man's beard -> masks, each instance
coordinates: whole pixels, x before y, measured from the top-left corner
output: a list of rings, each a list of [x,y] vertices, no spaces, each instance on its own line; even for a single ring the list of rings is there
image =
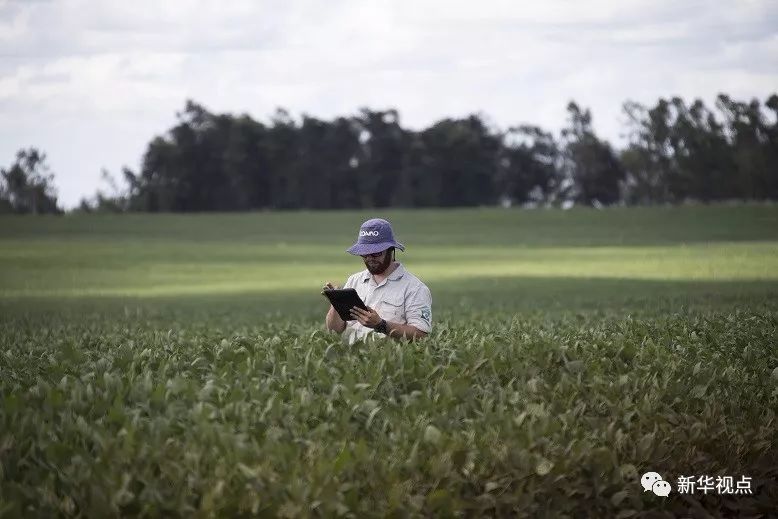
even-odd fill
[[[367,268],[371,275],[375,275],[383,273],[390,266],[392,262],[392,257],[391,253],[387,252],[382,263],[375,260],[366,258],[364,261]]]

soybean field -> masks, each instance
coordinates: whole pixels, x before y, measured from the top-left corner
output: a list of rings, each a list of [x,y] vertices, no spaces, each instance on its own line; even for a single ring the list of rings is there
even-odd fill
[[[0,517],[157,517],[457,517],[771,517],[778,502],[778,205],[736,205],[556,210],[481,209],[239,213],[235,214],[106,214],[0,218]],[[396,258],[430,287],[433,297],[433,333],[418,343],[376,340],[349,346],[323,328],[326,303],[318,291],[326,280],[339,284],[364,267],[360,259],[346,254],[362,221],[377,216],[391,220],[397,237],[408,249]],[[748,478],[749,488],[680,492],[680,477]],[[667,498],[643,489],[641,474],[659,472],[674,488]]]

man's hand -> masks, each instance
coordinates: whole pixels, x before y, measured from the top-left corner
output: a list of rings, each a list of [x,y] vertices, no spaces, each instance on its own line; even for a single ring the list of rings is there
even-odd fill
[[[366,310],[356,307],[352,307],[349,314],[361,324],[370,328],[374,328],[381,323],[382,319],[376,311],[370,307]]]
[[[325,325],[328,330],[341,333],[346,329],[346,322],[341,319],[334,307],[330,304],[328,311],[325,318]],[[323,285],[321,294],[324,295],[326,290],[338,289],[337,285],[330,282],[327,282]]]

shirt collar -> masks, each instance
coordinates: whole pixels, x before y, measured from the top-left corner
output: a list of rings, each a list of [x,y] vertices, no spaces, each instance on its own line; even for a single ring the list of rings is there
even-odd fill
[[[405,269],[402,263],[398,263],[396,269],[391,273],[387,279],[391,281],[396,281],[402,278],[405,273]],[[372,278],[372,274],[370,274],[369,270],[365,269],[362,276],[362,281],[365,282],[369,281]]]

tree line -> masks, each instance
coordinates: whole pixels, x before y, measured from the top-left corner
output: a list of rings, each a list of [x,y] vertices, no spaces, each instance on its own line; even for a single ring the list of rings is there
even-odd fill
[[[326,120],[304,115],[297,121],[281,108],[265,124],[246,115],[216,114],[188,100],[174,127],[149,142],[138,171],[123,167],[120,185],[105,171],[104,178],[112,189],[81,201],[81,211],[139,211],[152,212],[235,211],[270,209],[333,209],[387,207],[457,207],[491,205],[554,205],[574,203],[588,205],[679,203],[685,201],[778,200],[778,94],[765,100],[737,101],[722,93],[711,110],[700,99],[689,103],[678,97],[659,99],[653,107],[629,101],[622,107],[627,119],[625,148],[618,150],[593,132],[591,111],[571,102],[567,105],[567,124],[557,136],[535,125],[521,125],[502,130],[491,126],[483,115],[444,119],[418,132],[401,126],[398,111],[362,109],[357,115]],[[37,149],[21,150],[9,169],[0,171],[0,212],[59,212],[44,156]]]

